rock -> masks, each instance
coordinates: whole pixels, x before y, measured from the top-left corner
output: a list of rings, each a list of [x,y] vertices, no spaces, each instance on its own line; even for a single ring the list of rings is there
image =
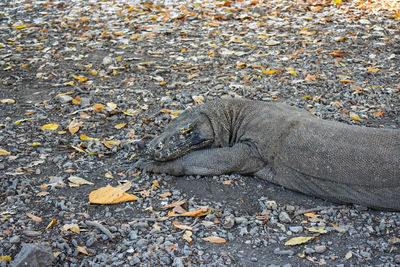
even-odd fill
[[[184,266],[181,258],[180,257],[176,257],[173,262],[172,266],[177,267],[182,267]]]
[[[287,249],[289,250],[280,250],[280,248],[276,248],[273,253],[279,255],[287,255],[291,256],[294,255],[294,251]]]
[[[30,230],[26,230],[22,232],[27,236],[32,237],[36,237],[41,235],[42,233],[38,231]]]
[[[314,248],[316,253],[320,253],[320,254],[325,252],[327,248],[325,247],[327,246],[321,245],[319,246],[315,246],[315,248]]]
[[[79,103],[81,107],[86,107],[90,106],[90,99],[86,97],[85,97],[81,98],[81,99]]]
[[[315,253],[315,250],[311,248],[305,248],[305,254],[309,255]]]
[[[289,230],[294,233],[299,233],[303,232],[303,227],[301,226],[291,226],[290,225]]]
[[[113,59],[111,57],[107,56],[103,58],[102,64],[106,66],[111,64],[113,63]]]
[[[71,101],[72,101],[73,98],[71,96],[67,95],[63,95],[58,97],[58,101],[61,103],[67,103]]]
[[[286,212],[282,212],[279,214],[279,218],[280,222],[285,223],[290,223],[291,221],[290,217],[289,216]]]
[[[24,266],[35,267],[40,267],[51,266],[55,258],[52,253],[50,249],[46,247],[33,244],[24,244],[21,250],[15,258],[11,265],[14,267],[20,267]]]
[[[398,264],[400,264],[400,253],[399,255],[395,255],[394,258],[394,262]]]
[[[16,235],[16,236],[11,237],[10,239],[10,243],[15,244],[21,243],[20,242],[20,237]]]

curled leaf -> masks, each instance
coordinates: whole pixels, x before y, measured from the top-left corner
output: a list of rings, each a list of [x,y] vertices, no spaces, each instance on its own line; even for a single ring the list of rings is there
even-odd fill
[[[90,203],[97,204],[113,204],[130,201],[139,199],[135,195],[129,194],[118,188],[107,186],[108,187],[103,187],[93,191],[89,194],[89,199]]]
[[[57,130],[59,126],[59,125],[55,123],[50,123],[52,124],[46,124],[39,128],[42,130]]]
[[[215,236],[211,236],[203,238],[203,240],[208,242],[215,243],[226,243],[226,240],[223,238]]]
[[[288,246],[299,245],[307,242],[315,238],[316,237],[310,236],[306,237],[302,236],[298,237],[296,237],[292,238],[284,243],[286,244],[284,245]]]

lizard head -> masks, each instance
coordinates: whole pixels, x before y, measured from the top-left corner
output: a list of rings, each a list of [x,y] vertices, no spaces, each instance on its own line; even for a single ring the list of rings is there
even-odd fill
[[[177,118],[176,118],[169,123],[162,134],[151,141],[148,147],[147,153],[153,160],[160,161],[168,161],[182,156],[191,151],[203,148],[209,146],[214,140],[214,132],[208,117],[195,109],[193,110],[188,110],[184,112]]]

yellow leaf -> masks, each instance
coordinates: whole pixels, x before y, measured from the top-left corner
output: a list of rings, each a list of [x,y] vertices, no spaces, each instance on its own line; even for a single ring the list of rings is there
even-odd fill
[[[57,223],[57,220],[53,219],[52,220],[47,226],[45,229],[46,230],[47,230],[52,227]]]
[[[88,181],[82,178],[76,176],[72,176],[67,179],[72,183],[76,185],[83,185],[87,184],[88,185],[94,185],[94,183]]]
[[[24,25],[14,26],[13,25],[12,29],[22,29],[27,27],[29,25],[26,24],[22,24]]]
[[[70,91],[71,92],[67,92],[59,94],[55,96],[56,98],[64,95],[69,95],[74,93]]]
[[[40,223],[41,221],[42,223],[42,219],[41,218],[30,213],[26,212],[26,216],[30,218],[36,222]]]
[[[88,70],[88,73],[92,75],[98,75],[98,72],[96,72],[92,70]]]
[[[72,75],[74,79],[75,79],[82,82],[87,81],[87,78],[83,76]]]
[[[62,226],[61,229],[63,231],[67,231],[69,230],[76,233],[80,233],[80,227],[76,224],[66,224]]]
[[[257,38],[265,40],[266,38],[267,40],[267,36],[263,35],[259,35],[258,37],[257,35]]]
[[[183,230],[192,230],[192,227],[190,226],[185,225],[181,224],[178,222],[172,222],[173,226],[176,228]]]
[[[305,213],[304,216],[313,218],[315,217],[319,217],[322,215],[316,214],[313,212],[308,212],[310,213]]]
[[[267,74],[273,74],[277,72],[284,70],[282,69],[270,70],[266,70],[262,69],[262,73]]]
[[[77,249],[80,253],[90,256],[90,255],[87,251],[86,247],[81,246],[77,246]]]
[[[3,103],[15,103],[15,100],[11,99],[1,99],[0,102]]]
[[[211,236],[203,238],[203,240],[208,242],[215,243],[226,243],[226,240],[223,238],[215,236]]]
[[[9,256],[0,256],[0,261],[4,260],[4,259],[8,261],[11,261],[13,259]]]
[[[308,241],[313,239],[316,237],[304,237],[300,236],[302,237],[296,237],[292,238],[284,243],[286,244],[284,245],[289,246],[298,245],[308,242]]]
[[[71,147],[78,151],[79,152],[86,154],[86,153],[87,152],[82,149],[76,146],[71,145]]]
[[[93,109],[95,112],[99,112],[104,109],[105,109],[105,106],[101,104],[95,104],[93,105]]]
[[[0,147],[0,156],[6,156],[11,154],[11,153],[5,150]]]
[[[69,86],[75,86],[75,85],[74,81],[72,81],[64,83],[64,85]]]
[[[342,80],[339,81],[342,83],[354,83],[355,81],[350,80],[346,79]]]
[[[92,138],[87,136],[83,134],[81,134],[80,137],[81,140],[95,141],[99,141],[99,139],[97,138]]]
[[[204,216],[210,213],[212,210],[207,207],[201,207],[194,211],[185,212],[181,214],[173,214],[172,216],[192,217],[199,217]]]
[[[93,191],[89,194],[89,199],[90,203],[95,204],[113,204],[130,201],[139,199],[135,195],[129,194],[118,188],[107,186],[108,187],[103,187]]]
[[[130,39],[135,40],[137,40],[138,39],[140,35],[138,34],[134,34],[130,36]]]
[[[373,73],[380,71],[379,70],[379,68],[373,68],[369,67],[368,70],[368,72]]]
[[[83,123],[84,122],[79,122],[74,118],[70,123],[68,127],[67,127],[68,129],[71,134],[74,134],[79,131],[80,127]]]
[[[124,32],[113,32],[114,35],[120,36],[124,35]]]
[[[39,128],[42,130],[57,130],[59,126],[58,124],[52,123],[50,124],[46,124]]]
[[[192,237],[192,232],[188,230],[186,230],[182,237],[184,239],[188,242],[190,243],[192,240],[191,235]]]
[[[163,198],[166,197],[170,196],[173,194],[169,192],[166,193],[158,195]]]
[[[42,144],[38,142],[35,142],[30,145],[36,147],[34,146],[39,146]]]
[[[160,186],[158,182],[159,181],[154,180],[152,186],[151,190],[152,189],[153,191],[155,187],[160,188]]]
[[[351,119],[352,119],[356,121],[362,121],[362,120],[359,116],[359,115],[353,112],[349,112],[351,113],[349,114]]]
[[[124,128],[126,125],[126,123],[121,123],[116,125],[115,124],[114,128],[119,129]]]

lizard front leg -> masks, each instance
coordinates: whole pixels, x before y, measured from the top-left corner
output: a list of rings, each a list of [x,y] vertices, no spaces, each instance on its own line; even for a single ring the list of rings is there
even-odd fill
[[[191,152],[177,159],[165,162],[151,161],[140,161],[134,166],[149,172],[161,173],[165,173],[178,176],[181,175],[218,175],[230,173],[249,174],[255,173],[265,165],[251,145],[244,143],[238,143],[231,147],[215,148],[204,149]]]

